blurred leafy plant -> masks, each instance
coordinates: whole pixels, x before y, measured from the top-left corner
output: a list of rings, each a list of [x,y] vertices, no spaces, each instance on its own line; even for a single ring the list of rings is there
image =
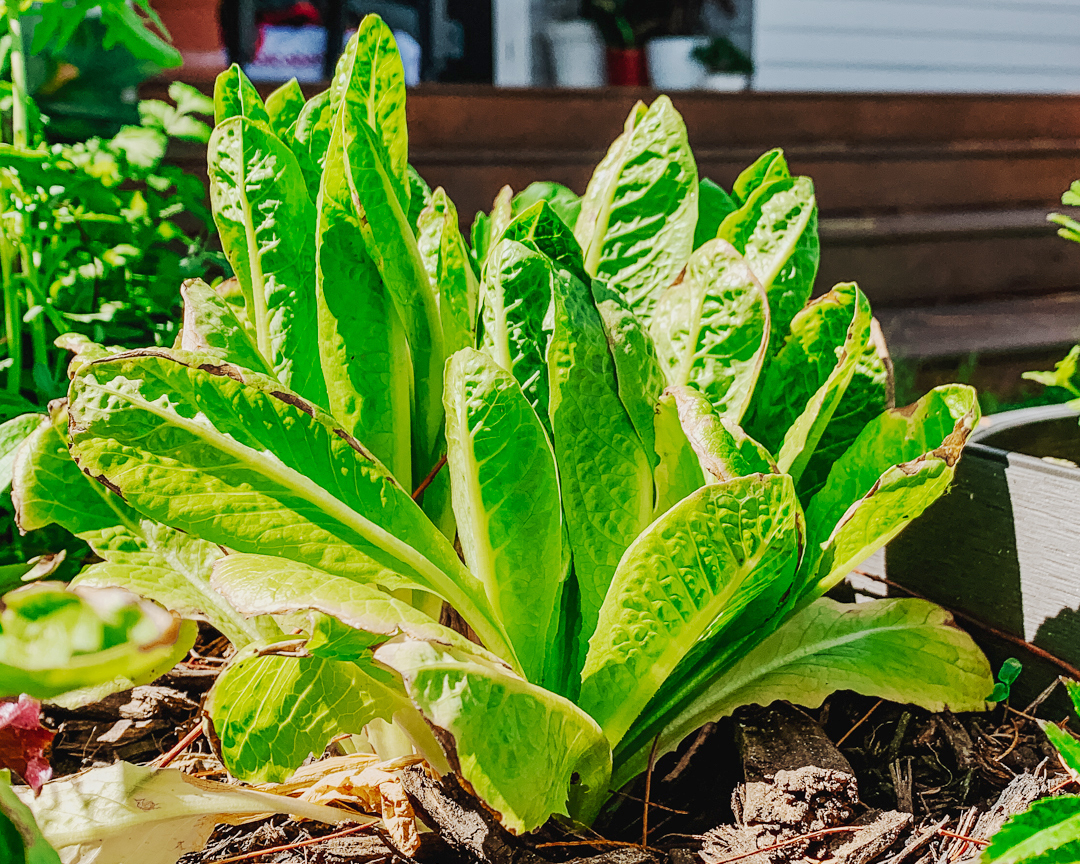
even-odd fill
[[[694,49],[693,56],[699,62],[712,74],[730,73],[753,74],[753,64],[749,56],[737,47],[726,37],[716,37],[706,44]]]
[[[1062,388],[1067,394],[1071,404],[1080,408],[1080,344],[1072,348],[1067,356],[1057,363],[1053,371],[1031,371],[1023,373],[1023,378],[1051,387]],[[1058,213],[1049,213],[1046,219],[1059,226],[1058,235],[1064,238],[1080,244],[1080,223],[1066,215]],[[1062,195],[1061,204],[1068,206],[1080,206],[1080,179],[1073,182],[1068,190]]]

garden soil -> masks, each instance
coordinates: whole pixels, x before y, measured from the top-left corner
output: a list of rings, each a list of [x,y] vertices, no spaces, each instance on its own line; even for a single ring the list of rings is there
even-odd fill
[[[845,692],[834,695],[819,709],[807,710],[785,703],[740,709],[735,716],[702,728],[675,752],[657,759],[651,771],[612,799],[592,830],[555,819],[526,838],[504,831],[497,818],[452,778],[434,779],[420,765],[405,769],[403,780],[418,816],[428,828],[414,861],[454,864],[766,864],[805,861],[853,864],[939,864],[974,860],[1003,821],[1041,796],[1076,791],[1034,718],[1063,723],[1067,718],[1047,716],[1041,702],[1028,706],[1002,705],[984,714],[937,713]],[[120,759],[142,763],[158,761],[199,722],[201,702],[222,665],[225,643],[206,629],[190,658],[158,681],[72,712],[49,708],[44,722],[57,731],[51,758],[57,777]],[[276,816],[216,830],[203,852],[186,855],[182,864],[271,864],[398,864],[407,860],[377,827],[328,826]],[[213,779],[227,779],[204,736],[198,738],[171,760],[172,767]]]

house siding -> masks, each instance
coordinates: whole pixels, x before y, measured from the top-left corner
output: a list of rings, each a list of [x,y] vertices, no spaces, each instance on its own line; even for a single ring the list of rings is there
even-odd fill
[[[1026,92],[1059,93],[1080,92],[1080,2],[1073,0],[806,0],[754,0],[754,88],[760,90],[805,91]]]

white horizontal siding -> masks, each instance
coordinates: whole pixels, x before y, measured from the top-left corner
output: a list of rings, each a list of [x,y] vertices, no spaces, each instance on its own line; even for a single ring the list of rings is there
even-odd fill
[[[903,91],[944,92],[1080,92],[1080,2],[1076,0],[910,0],[755,0],[754,57],[757,70],[753,84],[758,90]]]

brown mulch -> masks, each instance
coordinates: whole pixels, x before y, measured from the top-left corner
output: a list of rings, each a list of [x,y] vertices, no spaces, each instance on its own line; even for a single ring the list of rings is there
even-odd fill
[[[1000,707],[983,714],[936,713],[844,692],[835,695],[821,708],[810,712],[777,703],[801,731],[781,730],[778,737],[802,738],[811,729],[834,754],[818,767],[771,776],[757,765],[746,735],[771,709],[745,709],[690,736],[676,752],[658,759],[650,777],[647,845],[643,845],[644,777],[614,796],[592,830],[556,818],[526,838],[513,837],[453,780],[440,783],[413,770],[407,788],[419,815],[434,831],[424,834],[416,861],[445,864],[781,864],[792,861],[828,861],[832,864],[930,864],[973,860],[1002,821],[1036,796],[1074,790],[1034,718],[1042,706]],[[227,643],[205,627],[191,655],[161,680],[74,711],[48,707],[44,721],[58,733],[50,756],[57,777],[119,759],[144,763],[159,759],[198,724],[201,704],[226,656]],[[346,864],[401,864],[405,861],[379,827],[329,826],[275,816],[217,829],[202,852],[185,855],[181,864]],[[205,738],[199,736],[173,765],[195,774],[213,775],[216,763]],[[794,752],[796,743],[779,740],[777,752]],[[779,795],[785,804],[777,809],[770,797]]]

